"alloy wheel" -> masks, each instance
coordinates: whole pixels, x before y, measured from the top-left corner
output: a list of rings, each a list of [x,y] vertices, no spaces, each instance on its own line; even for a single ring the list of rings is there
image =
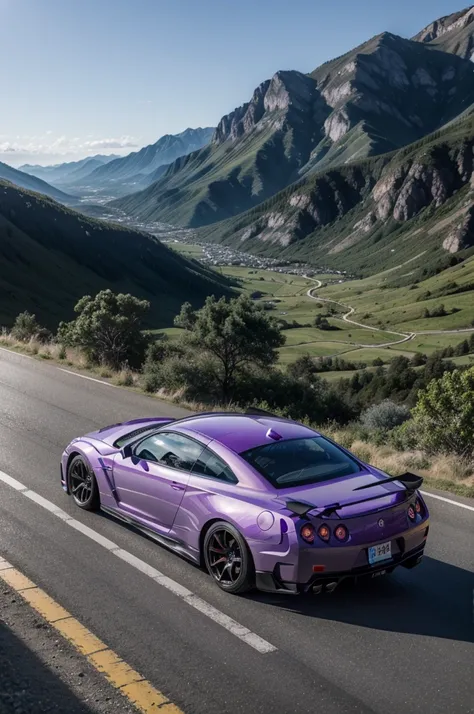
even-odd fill
[[[71,491],[74,498],[81,505],[85,504],[90,500],[93,488],[92,475],[86,465],[81,459],[77,459],[73,464],[70,473],[70,479]]]
[[[239,544],[234,536],[229,530],[222,528],[213,532],[208,544],[208,562],[211,573],[216,580],[221,584],[227,586],[233,585],[238,579],[241,573],[242,565],[242,554]]]

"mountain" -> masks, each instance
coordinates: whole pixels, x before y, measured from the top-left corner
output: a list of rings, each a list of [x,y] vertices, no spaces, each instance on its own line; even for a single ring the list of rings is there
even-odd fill
[[[223,294],[229,291],[228,284],[224,278],[194,261],[185,259],[150,235],[115,225],[91,219],[38,194],[22,190],[7,182],[0,182],[0,324],[11,324],[17,314],[26,309],[36,314],[40,322],[55,330],[60,320],[67,320],[74,317],[74,305],[85,294],[94,294],[104,288],[131,293],[151,301],[150,325],[154,327],[169,325],[183,302],[189,300],[198,307],[209,294]]]
[[[441,18],[433,22],[416,35],[413,40],[420,42],[425,43],[430,47],[447,52],[450,52],[464,58],[472,60],[474,55],[474,6]]]
[[[124,157],[116,159],[106,165],[98,167],[86,177],[80,177],[89,187],[97,187],[107,189],[115,189],[122,192],[131,190],[135,183],[137,175],[141,178],[154,172],[164,165],[172,163],[176,159],[199,149],[208,144],[212,136],[214,129],[210,128],[204,128],[192,129],[188,128],[182,133],[175,135],[166,135],[162,137],[154,144],[145,147]],[[73,183],[78,184],[77,180]]]
[[[221,119],[210,145],[174,162],[157,182],[141,191],[119,199],[111,204],[140,220],[156,220],[189,227],[200,227],[235,216],[261,203],[294,182],[313,173],[391,151],[416,141],[462,115],[474,102],[474,68],[470,62],[452,53],[435,48],[423,41],[409,40],[384,32],[342,56],[323,65],[307,75],[294,71],[281,71],[257,87],[251,101]]]
[[[87,157],[81,160],[53,165],[49,166],[31,165],[26,164],[20,167],[20,170],[30,174],[51,183],[59,183],[76,172],[80,172],[84,167],[88,166],[88,174],[97,167],[117,158],[117,155],[98,155]]]
[[[247,213],[207,228],[202,234],[209,239],[239,246],[242,250],[288,260],[300,260],[364,275],[404,267],[404,273],[412,282],[417,271],[446,267],[474,251],[474,116],[472,114],[413,144],[391,153],[321,172],[295,184]]]
[[[71,196],[40,179],[17,169],[15,169],[6,164],[0,162],[0,180],[8,181],[14,184],[18,187],[44,194],[62,203],[69,204],[73,204],[78,201],[75,197]]]

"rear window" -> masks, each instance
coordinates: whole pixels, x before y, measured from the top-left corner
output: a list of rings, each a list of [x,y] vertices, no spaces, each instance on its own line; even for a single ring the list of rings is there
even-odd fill
[[[328,481],[360,472],[362,469],[356,460],[352,458],[341,449],[322,437],[314,437],[281,441],[252,449],[242,453],[241,456],[277,488],[282,488]]]

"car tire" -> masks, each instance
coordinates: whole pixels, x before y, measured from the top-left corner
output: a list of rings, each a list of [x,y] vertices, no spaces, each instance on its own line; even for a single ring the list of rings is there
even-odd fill
[[[98,510],[100,506],[100,499],[99,490],[96,478],[92,468],[86,459],[80,455],[76,455],[70,462],[68,466],[67,476],[67,480],[69,492],[72,496],[75,504],[83,510],[94,511]]]
[[[231,594],[241,594],[247,592],[253,588],[255,583],[255,568],[250,550],[244,538],[234,526],[224,521],[220,521],[211,525],[204,538],[203,551],[206,568],[221,589]]]

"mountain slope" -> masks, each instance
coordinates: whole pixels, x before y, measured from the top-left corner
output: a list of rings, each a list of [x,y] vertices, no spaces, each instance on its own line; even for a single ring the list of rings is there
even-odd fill
[[[10,181],[17,186],[28,190],[38,192],[65,204],[74,204],[76,199],[62,191],[40,179],[24,172],[13,168],[5,164],[0,162],[0,180]]]
[[[409,264],[408,271],[449,260],[452,255],[474,248],[474,117],[470,116],[412,145],[392,153],[317,174],[293,185],[252,211],[202,231],[204,237],[236,246],[247,251],[290,260],[306,260],[317,264],[364,274],[369,274],[405,263]]]
[[[199,227],[234,216],[255,206],[303,176],[369,156],[381,154],[411,143],[457,118],[474,102],[474,69],[471,63],[460,57],[434,49],[422,42],[407,40],[389,33],[383,33],[343,56],[321,66],[308,76],[294,71],[279,72],[256,89],[251,101],[223,118],[217,128],[210,146],[175,162],[157,182],[144,190],[118,200],[113,205],[141,220],[155,220],[193,227]]]
[[[80,172],[82,168],[89,164],[90,161],[95,163],[89,166],[88,173],[99,166],[107,163],[117,158],[117,155],[94,155],[96,156],[87,157],[78,161],[68,162],[50,166],[31,165],[27,164],[21,166],[19,170],[23,171],[31,175],[51,183],[60,182],[64,180],[70,175],[77,171]]]
[[[66,208],[43,196],[22,190],[6,182],[0,182],[0,324],[10,324],[18,313],[26,309],[35,313],[41,322],[54,329],[60,320],[72,318],[74,305],[85,294],[94,294],[102,288],[128,292],[151,301],[150,326],[157,327],[172,324],[172,319],[186,299],[199,306],[208,294],[222,294],[229,290],[227,282],[220,276],[196,262],[186,260],[149,235],[92,219]]]
[[[416,41],[426,43],[428,47],[452,53],[466,59],[472,59],[474,54],[474,6],[436,20],[425,28],[412,39]]]
[[[145,147],[138,152],[134,152],[124,157],[116,159],[104,166],[99,167],[82,179],[91,187],[108,188],[119,188],[124,185],[130,190],[137,175],[146,174],[151,174],[162,166],[171,163],[178,158],[201,148],[210,142],[214,128],[199,128],[197,129],[188,129],[180,134],[163,136],[154,144]]]

